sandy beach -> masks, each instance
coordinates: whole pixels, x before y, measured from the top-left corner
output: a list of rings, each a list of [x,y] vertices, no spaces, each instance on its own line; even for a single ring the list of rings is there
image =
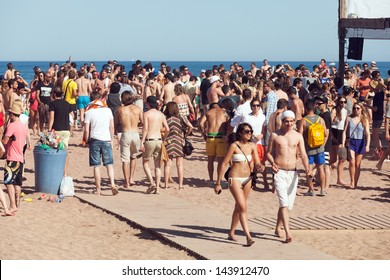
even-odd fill
[[[26,174],[27,180],[24,184],[23,190],[27,198],[33,198],[32,202],[22,201],[20,209],[15,217],[0,217],[0,258],[13,260],[28,259],[48,260],[53,259],[151,259],[155,260],[176,259],[186,260],[195,258],[183,251],[165,244],[149,233],[132,227],[127,223],[118,219],[114,216],[83,202],[76,198],[66,198],[62,203],[53,203],[38,199],[41,193],[36,193],[34,187],[34,164],[32,151],[27,151],[26,162]],[[390,197],[389,176],[373,174],[371,170],[377,162],[364,158],[362,166],[362,172],[358,189],[353,189],[334,186],[336,176],[332,176],[331,187],[327,197],[306,197],[302,195],[307,190],[305,182],[301,176],[295,206],[290,214],[290,218],[323,216],[378,215],[390,213]],[[390,229],[380,230],[293,230],[293,239],[341,259],[373,259],[377,260],[390,259]],[[185,160],[184,166],[185,170],[184,191],[179,191],[175,182],[170,188],[160,190],[166,194],[184,199],[196,204],[212,208],[229,216],[233,207],[233,200],[227,188],[217,197],[207,183],[207,171],[203,140],[197,134],[191,138],[196,149],[189,159]],[[77,131],[70,141],[70,174],[74,180],[77,192],[90,192],[94,189],[92,169],[88,165],[88,149],[80,147],[81,133]],[[251,192],[248,202],[249,219],[275,218],[278,206],[275,194],[258,189]],[[119,151],[115,150],[114,155],[116,184],[121,187],[123,183]],[[146,180],[141,163],[138,159],[136,175],[137,188],[147,188]],[[110,195],[105,169],[103,173],[103,195]],[[390,170],[390,163],[384,163],[383,170]],[[177,178],[175,166],[172,170],[173,180]],[[345,181],[348,181],[348,170],[345,171]],[[258,187],[262,188],[259,178]],[[227,227],[231,221],[226,220]]]

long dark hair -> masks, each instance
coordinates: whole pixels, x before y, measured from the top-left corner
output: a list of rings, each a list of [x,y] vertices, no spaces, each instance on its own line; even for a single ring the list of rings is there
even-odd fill
[[[242,123],[237,127],[236,136],[236,141],[240,141],[241,140],[241,136],[246,127],[249,127],[251,131],[252,130],[253,130],[252,126],[248,123]]]

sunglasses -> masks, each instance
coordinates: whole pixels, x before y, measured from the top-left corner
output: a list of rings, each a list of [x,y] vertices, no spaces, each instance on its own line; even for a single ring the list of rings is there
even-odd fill
[[[243,130],[243,133],[247,134],[251,133],[252,135],[253,131],[254,130]]]
[[[354,107],[353,110],[361,110],[361,108],[359,107]]]
[[[347,101],[341,101],[338,103],[343,104],[347,103],[345,102]]]
[[[262,105],[258,104],[253,104],[252,107],[260,107]]]
[[[326,103],[323,102],[317,102],[317,103],[315,104],[319,106]]]

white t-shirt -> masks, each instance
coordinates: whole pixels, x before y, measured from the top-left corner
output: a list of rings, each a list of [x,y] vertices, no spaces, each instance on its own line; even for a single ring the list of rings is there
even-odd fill
[[[111,141],[110,127],[110,123],[113,118],[112,110],[107,107],[91,109],[85,113],[85,123],[90,123],[90,138],[102,141]]]
[[[243,104],[238,106],[235,112],[235,114],[230,123],[231,126],[234,127],[234,130],[232,131],[236,132],[238,125],[243,122],[241,121],[244,116],[250,114],[252,111],[250,105],[250,99]]]
[[[253,135],[257,135],[261,134],[265,120],[265,116],[261,109],[258,115],[259,116],[255,116],[251,113],[247,115],[244,115],[240,123],[248,123],[252,126],[253,132],[254,130]],[[254,143],[264,145],[264,140],[263,142],[264,134],[263,137],[260,141],[258,141]]]

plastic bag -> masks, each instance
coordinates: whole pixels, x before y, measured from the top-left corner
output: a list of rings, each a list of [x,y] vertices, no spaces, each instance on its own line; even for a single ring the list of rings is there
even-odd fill
[[[60,189],[60,194],[64,195],[65,196],[74,196],[74,186],[72,177],[68,176],[64,176],[61,182]]]

